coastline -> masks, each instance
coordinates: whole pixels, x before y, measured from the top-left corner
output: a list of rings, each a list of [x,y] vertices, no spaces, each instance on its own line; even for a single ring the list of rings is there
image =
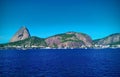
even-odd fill
[[[80,50],[78,49],[82,50],[81,49],[87,50],[90,49],[94,49],[98,50],[101,49],[99,50],[104,49],[120,49],[120,47],[109,47],[107,48],[0,48],[0,50],[40,50],[38,49],[43,50],[77,50],[75,49]]]

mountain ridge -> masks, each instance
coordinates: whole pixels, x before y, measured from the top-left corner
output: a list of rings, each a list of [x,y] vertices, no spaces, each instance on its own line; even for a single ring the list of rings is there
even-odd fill
[[[94,40],[93,41],[94,44],[103,45],[109,45],[113,43],[118,42],[120,41],[120,33],[116,33],[109,35],[103,38]]]
[[[115,47],[120,47],[119,44],[120,46],[120,33],[116,33],[106,36],[106,37],[94,40],[87,34],[79,32],[70,31],[65,33],[62,33],[47,37],[48,38],[42,38],[35,36],[31,36],[28,29],[27,28],[23,26],[24,27],[22,27],[17,31],[13,37],[12,36],[13,41],[11,41],[8,43],[4,44],[0,44],[0,48],[14,48],[12,47],[17,48],[95,48],[99,47],[102,48],[114,46]],[[20,34],[21,38],[18,37]]]

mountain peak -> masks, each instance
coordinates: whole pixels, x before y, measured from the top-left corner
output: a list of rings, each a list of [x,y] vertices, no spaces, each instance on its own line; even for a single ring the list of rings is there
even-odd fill
[[[14,35],[11,39],[10,42],[14,42],[18,41],[23,40],[30,37],[30,34],[28,29],[24,26],[22,26]]]

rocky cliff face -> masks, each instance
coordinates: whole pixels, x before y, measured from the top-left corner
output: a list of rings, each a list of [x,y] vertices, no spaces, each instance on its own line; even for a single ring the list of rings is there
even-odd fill
[[[116,44],[120,44],[120,33],[115,33],[117,34],[113,34],[101,39],[95,40],[93,42],[94,44],[101,45],[107,45]]]
[[[10,42],[14,42],[18,41],[23,40],[30,37],[30,34],[28,29],[24,26],[20,28],[11,39]]]
[[[50,37],[45,40],[48,46],[51,47],[63,48],[67,47],[68,48],[78,48],[82,46],[88,46],[86,47],[92,46],[92,39],[87,35],[82,33],[72,32],[68,32],[66,33],[60,34]]]

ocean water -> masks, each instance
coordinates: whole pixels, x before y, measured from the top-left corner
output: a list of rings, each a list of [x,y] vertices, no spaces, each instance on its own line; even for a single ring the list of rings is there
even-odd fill
[[[120,77],[120,49],[32,49],[30,50],[0,50],[0,77]]]

